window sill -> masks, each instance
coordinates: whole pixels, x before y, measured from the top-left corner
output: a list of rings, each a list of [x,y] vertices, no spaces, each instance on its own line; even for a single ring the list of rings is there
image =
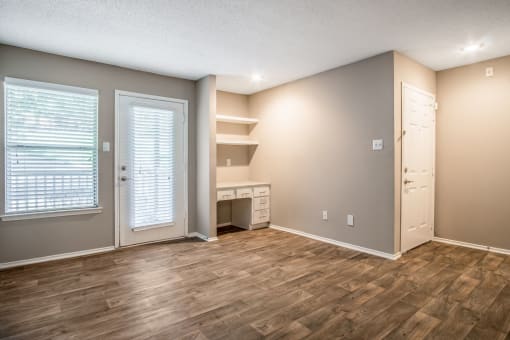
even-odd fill
[[[68,216],[90,214],[95,214],[102,213],[103,207],[97,207],[95,208],[75,209],[69,210],[51,211],[43,212],[39,212],[19,214],[14,214],[4,215],[0,216],[2,221],[12,221],[34,219],[46,218],[57,217]]]

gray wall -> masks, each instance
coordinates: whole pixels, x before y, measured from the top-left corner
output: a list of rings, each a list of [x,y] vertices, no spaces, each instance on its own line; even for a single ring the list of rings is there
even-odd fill
[[[272,182],[272,223],[278,225],[394,254],[394,80],[393,51],[255,94],[249,97],[250,115],[260,118],[260,122],[253,128],[252,135],[260,141],[251,161],[250,178],[256,180],[266,180]],[[375,152],[371,150],[371,141],[376,138],[383,138],[385,143],[384,151]],[[355,228],[346,226],[347,213],[355,214]],[[321,212],[324,208],[329,211],[329,221],[321,221]]]
[[[501,248],[510,249],[510,156],[508,139],[510,135],[510,56],[438,72],[437,83],[439,109],[437,115],[436,218],[436,236],[456,240]],[[489,78],[485,77],[485,69],[488,65],[494,67],[494,77]]]
[[[196,90],[197,104],[197,127],[196,140],[197,152],[196,157],[197,161],[196,168],[196,193],[197,197],[196,210],[196,223],[197,227],[196,231],[207,237],[216,237],[216,134],[216,77],[211,75],[203,78],[198,81]]]
[[[4,45],[0,45],[0,78],[5,76],[91,88],[99,90],[99,141],[109,141],[112,145],[112,151],[108,153],[99,152],[99,200],[104,209],[101,214],[64,217],[8,222],[0,222],[0,263],[62,253],[109,246],[114,244],[114,154],[113,150],[114,134],[114,90],[116,89],[189,100],[189,210],[189,224],[191,232],[195,223],[195,158],[195,81],[173,78],[75,59],[48,54]],[[1,188],[0,197],[4,198],[3,166],[1,166]],[[0,96],[0,108],[3,118],[3,85]],[[0,159],[4,160],[3,153],[4,147],[2,143]],[[2,118],[2,134],[4,130]],[[0,202],[2,209],[4,204]]]

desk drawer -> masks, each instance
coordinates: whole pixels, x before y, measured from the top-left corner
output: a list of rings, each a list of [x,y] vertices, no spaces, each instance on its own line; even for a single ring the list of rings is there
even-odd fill
[[[218,190],[217,193],[217,201],[227,200],[231,200],[236,198],[234,190]]]
[[[264,197],[258,197],[254,198],[253,206],[254,206],[253,210],[258,210],[269,209],[270,207],[270,197],[268,196]]]
[[[253,193],[252,188],[241,188],[236,190],[236,196],[238,199],[243,198],[251,198],[253,197]]]
[[[269,196],[270,194],[270,187],[268,186],[259,186],[261,187],[257,187],[253,188],[254,193],[254,197]]]
[[[267,222],[269,222],[270,218],[270,211],[269,209],[266,209],[262,210],[258,210],[253,212],[253,224],[257,224]]]

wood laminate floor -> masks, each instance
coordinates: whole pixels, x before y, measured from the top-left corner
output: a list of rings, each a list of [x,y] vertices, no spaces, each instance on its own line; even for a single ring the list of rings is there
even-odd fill
[[[196,240],[140,246],[103,254],[0,271],[0,337],[27,339],[199,339],[325,339],[336,338],[359,339],[436,339],[510,339],[510,257],[487,252],[435,243],[430,243],[413,250],[398,261],[391,261],[271,229],[223,234],[218,242],[200,242]]]

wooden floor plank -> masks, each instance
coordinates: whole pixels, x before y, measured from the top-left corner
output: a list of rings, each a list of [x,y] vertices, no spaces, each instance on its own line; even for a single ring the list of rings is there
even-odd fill
[[[271,229],[220,234],[218,242],[204,242],[192,239],[139,246],[103,254],[32,265],[0,271],[0,338],[21,339],[188,339],[202,340],[223,339],[326,339],[335,338],[358,339],[410,339],[435,338],[499,339],[510,338],[510,256],[431,242],[412,250],[396,262]]]

